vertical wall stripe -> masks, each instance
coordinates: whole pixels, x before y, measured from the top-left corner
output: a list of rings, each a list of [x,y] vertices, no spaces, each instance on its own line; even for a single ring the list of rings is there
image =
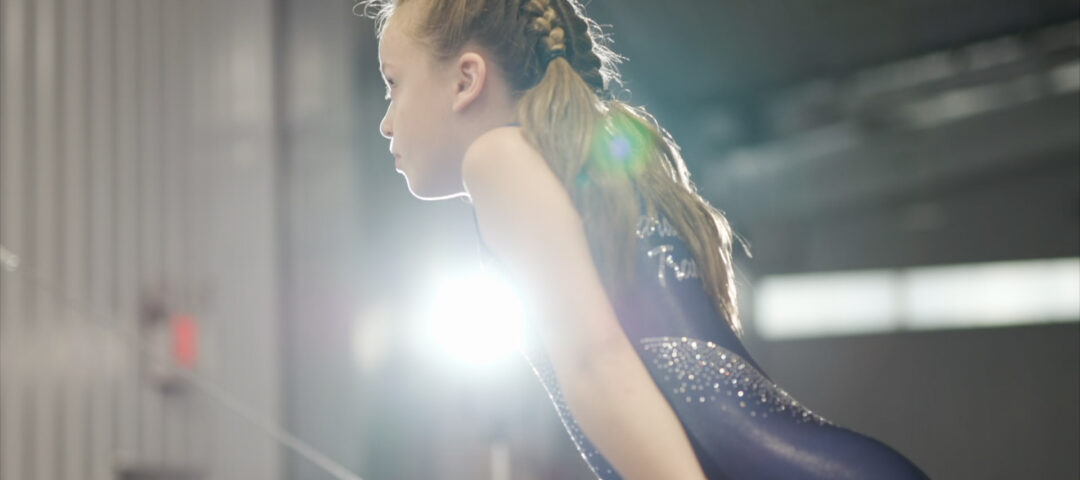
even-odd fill
[[[115,295],[115,205],[112,198],[115,185],[115,148],[114,98],[115,70],[113,37],[115,24],[112,0],[91,0],[87,10],[90,52],[88,56],[89,70],[90,125],[89,154],[90,175],[92,186],[90,190],[90,249],[87,261],[90,266],[91,299],[89,304],[94,311],[110,313],[109,318],[93,319],[100,323],[91,327],[88,337],[93,345],[92,404],[93,421],[89,470],[87,477],[91,480],[112,480],[112,456],[118,447],[114,405],[119,379],[118,372],[120,359],[117,352],[123,347],[107,329],[113,328],[116,321],[113,299]]]
[[[210,275],[209,252],[211,247],[209,242],[211,197],[210,190],[212,180],[209,174],[209,167],[213,159],[211,153],[212,138],[210,134],[212,126],[209,112],[213,101],[212,92],[212,63],[210,54],[212,43],[212,17],[211,5],[214,0],[194,0],[194,6],[192,28],[195,33],[192,42],[193,64],[201,67],[190,70],[189,76],[193,89],[192,145],[196,148],[191,162],[194,168],[192,199],[193,203],[193,228],[200,233],[195,239],[192,263],[194,264],[198,299],[198,313],[203,326],[201,332],[206,341],[210,340],[209,332],[212,324],[210,316]],[[198,464],[205,465],[210,464],[213,443],[207,415],[194,416],[193,421],[195,428],[192,433],[194,450],[192,457]],[[200,357],[200,368],[207,370],[212,361],[212,350],[206,348],[206,354]],[[203,407],[206,412],[211,411],[205,399],[198,397],[189,398],[193,408]]]
[[[178,82],[179,78],[178,66],[181,47],[178,41],[178,30],[177,4],[175,0],[162,0],[158,14],[160,41],[159,45],[161,106],[160,114],[162,178],[163,220],[162,256],[167,280],[165,287],[169,302],[170,311],[181,312],[186,310],[184,295],[184,280],[181,255],[178,248],[179,238],[183,233],[180,224],[180,214],[178,210],[178,197],[182,183],[181,173],[186,160],[179,155],[178,135],[182,119],[180,106],[177,101],[179,94]],[[180,457],[178,435],[183,419],[178,408],[179,396],[165,396],[162,401],[162,457],[167,464],[178,464]]]
[[[61,223],[60,234],[62,249],[58,254],[61,281],[58,285],[63,295],[79,305],[87,305],[86,263],[85,250],[87,245],[85,200],[87,187],[86,154],[86,98],[84,94],[86,81],[85,0],[65,0],[59,10],[60,63],[58,92],[60,96],[60,112],[58,130],[62,176],[59,180],[61,205]],[[86,345],[89,318],[80,310],[61,301],[62,314],[58,316],[60,328],[58,338],[60,355],[63,360],[58,378],[63,386],[63,444],[62,479],[81,480],[86,477],[86,437],[89,425],[86,390],[93,372],[87,368]]]
[[[137,190],[137,268],[136,306],[143,307],[150,301],[161,299],[160,256],[160,233],[161,223],[159,206],[161,189],[159,171],[160,167],[157,108],[158,85],[156,68],[158,60],[157,42],[159,33],[157,13],[158,0],[137,0],[136,31],[137,87],[135,96],[137,105]],[[138,391],[139,457],[141,461],[157,462],[161,459],[159,418],[160,412],[159,400],[153,391],[153,384],[149,381],[153,367],[142,352],[136,352],[135,357],[138,367]],[[147,332],[141,307],[133,320],[142,338]]]
[[[24,179],[29,177],[26,162],[26,130],[28,56],[27,25],[29,16],[24,0],[0,0],[0,109],[0,243],[24,262],[28,240],[25,228],[29,220],[25,216],[27,188]],[[6,479],[29,478],[26,459],[30,451],[25,444],[27,438],[25,434],[33,425],[28,421],[27,382],[30,375],[27,342],[28,337],[26,299],[29,291],[24,282],[13,274],[0,271],[0,393],[0,478]]]
[[[137,287],[135,263],[138,253],[135,237],[135,217],[137,201],[135,194],[137,150],[135,126],[137,122],[135,98],[136,88],[136,41],[135,29],[138,0],[117,0],[116,7],[115,68],[116,129],[115,209],[115,254],[113,267],[117,274],[114,326],[121,332],[132,332],[136,330],[133,319]],[[120,342],[117,350],[121,368],[114,412],[118,432],[117,461],[121,465],[136,458],[138,437],[137,368],[135,353]]]
[[[29,211],[33,224],[30,262],[41,280],[50,285],[56,285],[55,245],[57,240],[55,206],[56,157],[53,133],[56,125],[56,58],[55,3],[51,0],[34,1],[34,49],[33,137],[34,152],[31,158],[34,169],[32,201]],[[33,441],[34,449],[33,475],[40,480],[56,480],[56,468],[57,392],[55,347],[47,341],[56,337],[54,328],[55,312],[54,306],[55,298],[46,291],[34,289],[34,311],[31,319],[33,332],[30,338],[35,385]]]

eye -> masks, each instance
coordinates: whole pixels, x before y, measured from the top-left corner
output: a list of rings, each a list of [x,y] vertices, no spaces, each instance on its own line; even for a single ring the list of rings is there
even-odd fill
[[[389,101],[390,99],[391,101],[391,95],[392,89],[394,85],[394,81],[390,79],[386,79],[386,89],[385,100]]]

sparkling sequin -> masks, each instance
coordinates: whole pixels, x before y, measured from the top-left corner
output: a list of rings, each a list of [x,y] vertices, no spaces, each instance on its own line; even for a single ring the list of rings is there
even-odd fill
[[[803,407],[751,365],[737,355],[714,342],[684,336],[680,337],[653,337],[640,340],[643,347],[642,358],[650,367],[652,375],[671,403],[679,409],[714,409],[727,415],[739,415],[762,422],[789,417],[798,423],[812,422],[830,424],[826,420]],[[650,263],[655,261],[658,282],[663,287],[673,275],[677,281],[700,277],[697,266],[674,228],[666,218],[641,215],[635,232],[642,241],[641,253]],[[621,480],[610,464],[585,435],[571,413],[560,388],[549,359],[537,349],[528,355],[535,372],[548,393],[566,429],[582,457],[599,480]]]
[[[534,351],[530,356],[534,371],[547,391],[557,413],[582,457],[599,480],[621,480],[620,476],[614,470],[609,463],[588,439],[571,413],[559,386],[554,370],[547,357]]]
[[[652,216],[642,215],[639,216],[636,228],[636,233],[638,237],[643,239],[657,233],[660,237],[674,237],[678,236],[677,231],[666,218]]]
[[[656,261],[658,280],[661,286],[667,286],[667,269],[671,270],[677,280],[681,281],[691,278],[701,278],[695,260],[691,258],[683,258],[677,259],[675,255],[675,245],[666,243],[652,246],[646,253],[647,257]],[[644,239],[654,235],[661,238],[678,237],[677,232],[665,217],[653,217],[642,215],[639,218],[636,233],[639,238]]]
[[[686,390],[703,390],[740,399],[737,405],[742,409],[748,409],[752,417],[768,418],[769,414],[780,414],[787,415],[798,423],[812,422],[821,425],[831,425],[831,422],[801,405],[784,390],[772,382],[757,369],[735,354],[711,342],[706,343],[704,348],[700,345],[701,341],[684,337],[652,337],[639,340],[649,356],[647,360],[666,376],[676,379],[679,383],[668,386],[675,395],[684,395],[687,403],[692,403],[693,398],[684,394]],[[715,394],[707,399],[703,396],[697,396],[698,404],[715,401]],[[702,360],[689,361],[695,351],[701,352]]]

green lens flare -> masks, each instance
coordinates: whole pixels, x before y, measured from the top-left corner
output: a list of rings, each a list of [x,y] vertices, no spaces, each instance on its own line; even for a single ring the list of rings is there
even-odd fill
[[[648,160],[655,151],[651,136],[644,125],[635,119],[618,116],[610,119],[603,129],[596,129],[591,148],[590,168],[598,173],[635,176],[643,170]]]

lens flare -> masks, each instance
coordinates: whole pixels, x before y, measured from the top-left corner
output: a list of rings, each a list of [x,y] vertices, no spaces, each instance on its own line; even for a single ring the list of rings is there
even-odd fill
[[[512,288],[496,276],[486,273],[472,273],[443,281],[438,288],[429,313],[429,332],[438,349],[440,356],[447,356],[461,363],[478,366],[495,364],[517,353],[522,341],[523,310],[520,301]]]
[[[605,175],[634,176],[642,170],[655,150],[652,136],[645,125],[636,119],[620,115],[616,115],[611,118],[603,128],[597,129],[592,142],[590,154],[592,162],[590,166],[596,172]]]

